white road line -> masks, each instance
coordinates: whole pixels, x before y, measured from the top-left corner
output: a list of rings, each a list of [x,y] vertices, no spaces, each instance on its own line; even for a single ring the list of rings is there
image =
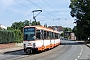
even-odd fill
[[[80,44],[81,50],[81,51],[77,58],[77,59],[74,60],[77,60],[81,55],[83,51],[83,49],[81,45]]]
[[[78,58],[80,57],[79,55]]]
[[[76,58],[75,60],[77,60]]]
[[[79,55],[80,56],[82,54],[83,50],[82,46],[80,44],[81,48],[81,51]]]

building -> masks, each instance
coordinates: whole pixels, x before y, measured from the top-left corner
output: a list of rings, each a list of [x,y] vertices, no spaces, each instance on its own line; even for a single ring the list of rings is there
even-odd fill
[[[0,24],[0,29],[5,30],[7,29],[7,27],[3,25]]]
[[[48,26],[48,27],[58,31],[61,33],[59,34],[63,33],[64,29],[62,26]]]
[[[76,37],[74,33],[72,31],[70,34],[70,40],[76,40]]]
[[[74,33],[69,31],[65,31],[64,34],[64,38],[66,38],[72,40],[76,40],[76,37]]]

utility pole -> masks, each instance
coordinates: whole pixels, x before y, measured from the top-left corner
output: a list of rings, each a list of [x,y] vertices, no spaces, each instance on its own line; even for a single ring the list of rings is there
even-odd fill
[[[33,18],[35,21],[35,25],[37,25],[36,18],[42,11],[43,10],[34,10],[32,11],[33,13]],[[36,15],[34,15],[35,12],[40,12]]]

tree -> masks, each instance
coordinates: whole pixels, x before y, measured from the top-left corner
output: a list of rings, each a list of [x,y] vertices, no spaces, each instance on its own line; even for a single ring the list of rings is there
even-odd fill
[[[90,0],[70,0],[71,2],[69,8],[71,8],[71,12],[70,12],[72,17],[73,17],[77,18],[74,20],[76,20],[75,24],[76,22],[77,35],[77,37],[84,40],[88,38],[90,35],[90,31],[89,33],[90,29],[90,13],[89,15],[90,11]]]
[[[72,32],[72,29],[68,27],[67,27],[63,29],[65,30],[63,31],[68,31]]]
[[[0,26],[0,30],[3,30],[1,28]]]
[[[24,28],[24,23],[20,21],[21,22],[14,22],[11,27],[11,28],[16,29],[17,29],[21,30],[22,28],[23,26]]]
[[[23,27],[25,26],[29,26],[29,24],[33,25],[31,26],[38,24],[36,25],[41,25],[39,21],[37,22],[33,21],[30,23],[29,20],[25,20],[24,22],[20,21],[21,22],[16,22],[12,23],[11,27],[12,28],[8,27],[9,31],[11,28],[11,30],[16,29],[17,31],[17,29],[22,31]]]
[[[22,23],[24,23],[24,26],[29,26],[29,24],[30,24],[28,20],[26,20]]]
[[[39,21],[38,22],[32,21],[31,25],[33,26],[36,25],[41,25]]]

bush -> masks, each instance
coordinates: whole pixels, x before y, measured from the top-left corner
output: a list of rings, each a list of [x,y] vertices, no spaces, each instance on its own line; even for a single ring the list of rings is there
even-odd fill
[[[15,42],[17,43],[19,43],[23,42],[23,33],[19,30],[15,30],[14,32],[15,38]]]
[[[19,43],[23,42],[23,33],[19,30],[0,30],[0,43]]]
[[[7,30],[0,30],[0,43],[10,43],[15,42],[14,39],[15,41],[14,32],[13,31]]]

